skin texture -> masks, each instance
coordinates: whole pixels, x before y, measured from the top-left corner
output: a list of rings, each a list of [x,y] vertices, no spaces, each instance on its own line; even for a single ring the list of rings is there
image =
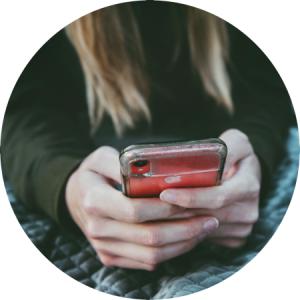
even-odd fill
[[[220,186],[208,188],[176,189],[169,189],[162,192],[159,198],[132,199],[125,196],[119,191],[114,188],[115,183],[121,183],[119,160],[119,153],[113,148],[106,146],[101,147],[89,155],[69,178],[66,188],[66,201],[70,214],[87,238],[95,250],[103,264],[107,266],[117,266],[127,268],[153,270],[160,263],[189,251],[206,238],[215,243],[229,247],[238,247],[243,245],[251,232],[253,225],[257,220],[261,174],[260,166],[246,135],[236,129],[230,129],[220,136],[228,146],[228,156],[225,167],[223,181]]]
[[[164,202],[174,204],[187,209],[184,213],[190,216],[199,215],[208,215],[215,216],[219,222],[219,228],[211,234],[208,238],[218,244],[230,247],[241,247],[245,242],[259,216],[259,198],[261,179],[261,169],[260,164],[246,135],[240,131],[235,129],[230,129],[223,133],[220,137],[227,145],[228,149],[228,154],[225,166],[223,181],[220,186],[205,188],[181,189],[166,190],[161,193],[160,198]]]

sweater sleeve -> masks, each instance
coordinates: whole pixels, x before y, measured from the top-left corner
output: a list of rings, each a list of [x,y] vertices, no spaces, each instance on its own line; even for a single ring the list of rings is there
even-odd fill
[[[78,59],[74,50],[63,32],[59,32],[41,48],[26,67],[21,75],[14,88],[7,107],[3,123],[1,151],[3,171],[4,175],[12,185],[16,197],[31,207],[42,211],[61,224],[65,224],[69,217],[63,214],[65,209],[64,198],[64,190],[66,182],[69,176],[85,156],[93,150],[93,144],[89,136],[89,127],[85,102],[84,83]]]
[[[266,192],[275,168],[282,154],[283,147],[288,128],[293,122],[296,123],[295,117],[290,98],[283,82],[273,65],[264,54],[254,43],[238,30],[230,26],[229,28],[231,47],[231,55],[229,65],[232,81],[232,91],[235,108],[234,121],[234,127],[244,132],[248,137],[260,161],[262,168],[262,195]]]

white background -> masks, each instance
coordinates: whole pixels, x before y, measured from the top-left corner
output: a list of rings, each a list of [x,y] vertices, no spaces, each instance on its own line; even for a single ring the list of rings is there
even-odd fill
[[[0,2],[0,77],[1,123],[2,123],[5,107],[15,82],[32,55],[55,33],[70,22],[91,11],[119,1],[53,0],[49,1],[27,0],[8,0]],[[66,275],[55,267],[36,249],[22,230],[11,209],[2,182],[0,188],[0,299],[38,299],[48,300],[69,298],[78,299],[111,299],[116,297],[100,293],[81,284]],[[300,62],[299,28],[300,24],[298,1],[289,0],[283,1],[217,1],[208,0],[204,1],[176,1],[193,5],[214,13],[235,25],[255,41],[268,56],[281,75],[289,91],[296,111],[299,116],[300,82],[299,78]],[[254,299],[273,298],[300,299],[299,282],[300,255],[299,234],[300,224],[299,183],[285,218],[273,238],[254,260],[233,276],[221,283],[200,293],[184,298],[193,299],[231,299]]]

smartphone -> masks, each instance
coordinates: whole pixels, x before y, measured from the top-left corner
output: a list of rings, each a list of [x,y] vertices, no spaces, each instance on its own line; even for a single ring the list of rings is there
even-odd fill
[[[129,197],[153,197],[157,196],[164,190],[168,188],[201,187],[205,187],[214,186],[220,184],[224,167],[227,151],[226,144],[220,139],[215,138],[211,139],[186,141],[180,141],[160,143],[138,144],[129,146],[120,152],[120,162],[122,182],[122,192]]]

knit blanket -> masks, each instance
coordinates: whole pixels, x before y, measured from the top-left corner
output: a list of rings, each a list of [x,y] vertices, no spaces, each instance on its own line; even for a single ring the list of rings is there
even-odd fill
[[[12,188],[6,183],[7,190],[12,207],[23,229],[41,253],[62,271],[82,283],[98,290],[111,294],[130,298],[149,299],[159,299],[177,297],[197,292],[212,286],[227,278],[236,272],[257,255],[272,236],[284,216],[293,194],[298,169],[299,157],[299,147],[298,132],[296,128],[291,128],[286,141],[285,154],[274,175],[271,188],[260,210],[260,217],[253,230],[245,246],[239,249],[233,250],[204,242],[188,253],[161,264],[154,272],[124,269],[115,267],[106,267],[101,264],[92,248],[83,236],[66,233],[47,217],[26,207],[14,197]]]

